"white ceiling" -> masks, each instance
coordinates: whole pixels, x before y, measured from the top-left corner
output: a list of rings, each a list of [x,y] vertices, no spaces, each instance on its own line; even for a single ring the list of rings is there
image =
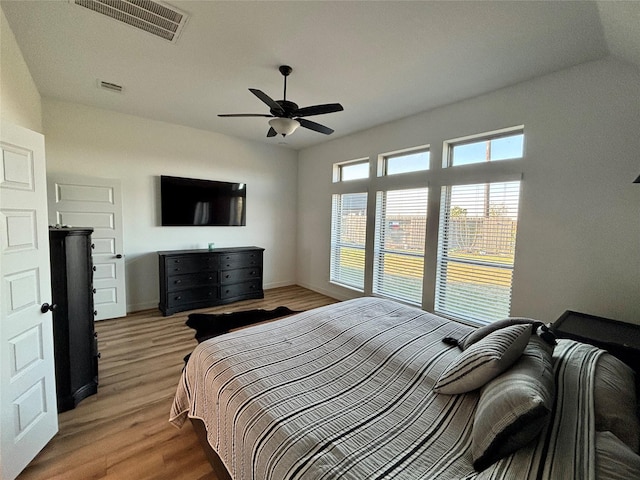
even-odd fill
[[[287,98],[302,106],[340,102],[345,111],[308,118],[335,129],[335,134],[327,136],[301,128],[283,141],[291,148],[298,149],[575,65],[613,54],[640,66],[640,2],[540,1],[442,1],[169,1],[191,17],[175,45],[67,1],[0,1],[41,95],[273,144],[283,143],[282,137],[266,138],[267,118],[218,118],[217,113],[268,113],[268,108],[247,90],[258,88],[277,100],[282,98],[282,78],[276,67],[288,63],[294,70],[288,81]],[[98,79],[123,85],[122,95],[96,88]]]

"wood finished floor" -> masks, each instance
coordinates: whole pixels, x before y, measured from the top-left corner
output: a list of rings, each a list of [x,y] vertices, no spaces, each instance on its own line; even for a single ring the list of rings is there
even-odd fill
[[[189,422],[179,430],[168,423],[169,411],[183,365],[183,357],[195,348],[194,331],[184,325],[190,311],[163,317],[158,310],[149,310],[128,315],[120,319],[107,320],[96,323],[100,352],[98,393],[82,401],[75,409],[59,415],[59,432],[21,474],[17,480],[83,480],[96,479],[217,480],[210,467]],[[305,310],[336,302],[336,300],[297,286],[265,290],[265,299],[244,301],[219,307],[197,310],[203,313],[219,313],[258,308],[270,309],[283,305],[295,310]]]

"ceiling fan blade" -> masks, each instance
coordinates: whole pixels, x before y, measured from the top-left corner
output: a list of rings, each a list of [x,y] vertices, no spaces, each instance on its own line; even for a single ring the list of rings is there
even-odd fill
[[[267,137],[273,137],[277,135],[277,132],[272,128],[274,127],[270,127],[270,128],[267,134]]]
[[[295,118],[300,124],[301,126],[314,131],[328,135],[329,135],[335,131],[330,128],[315,122],[302,118]]]
[[[273,115],[267,114],[218,114],[219,117],[266,117],[270,118],[274,116]]]
[[[327,104],[317,105],[301,108],[297,110],[294,114],[297,117],[301,117],[317,115],[336,112],[344,110],[341,104],[337,103]]]
[[[249,90],[262,101],[267,105],[274,111],[280,114],[284,115],[284,110],[279,104],[266,94],[260,90],[250,88]]]

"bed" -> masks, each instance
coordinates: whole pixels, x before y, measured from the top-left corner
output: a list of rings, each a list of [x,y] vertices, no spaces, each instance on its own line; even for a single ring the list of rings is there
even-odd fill
[[[634,372],[623,363],[598,348],[570,340],[546,340],[537,322],[514,318],[492,329],[477,329],[389,300],[367,297],[330,305],[216,337],[197,345],[184,370],[171,409],[170,421],[179,428],[189,417],[201,434],[210,459],[221,480],[350,479],[553,479],[640,478],[640,427],[638,422]]]

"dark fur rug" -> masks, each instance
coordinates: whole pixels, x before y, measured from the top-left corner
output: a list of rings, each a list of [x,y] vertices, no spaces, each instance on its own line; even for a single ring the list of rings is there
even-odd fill
[[[188,315],[188,319],[185,324],[196,331],[195,338],[199,343],[219,335],[229,332],[230,330],[246,326],[263,321],[273,319],[301,312],[291,310],[283,305],[272,310],[267,310],[259,309],[221,314],[202,314],[196,313]],[[191,354],[187,354],[184,358],[185,366]]]
[[[195,338],[199,343],[215,336],[228,332],[233,329],[250,325],[259,322],[297,313],[284,306],[280,306],[272,310],[267,310],[259,309],[221,314],[203,314],[195,313],[189,315],[186,325],[196,331]]]

